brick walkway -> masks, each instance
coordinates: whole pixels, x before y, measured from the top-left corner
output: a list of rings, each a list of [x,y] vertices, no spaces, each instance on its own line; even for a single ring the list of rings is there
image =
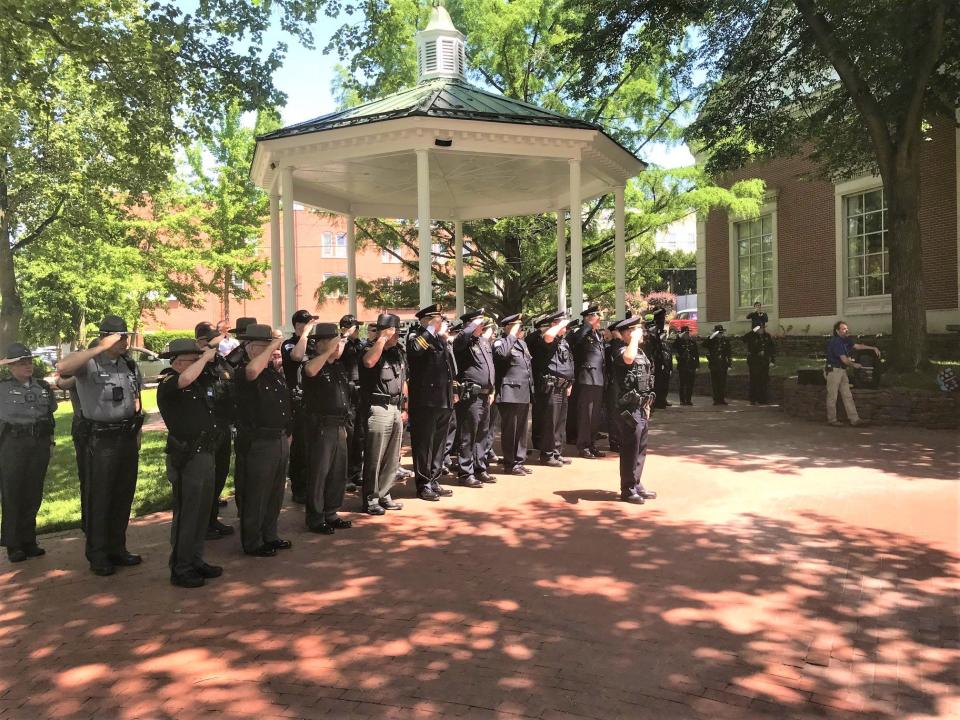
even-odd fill
[[[300,508],[287,505],[281,522],[295,549],[272,559],[245,558],[233,538],[209,544],[208,560],[225,565],[225,577],[198,591],[170,587],[166,569],[168,514],[154,515],[132,523],[129,547],[145,556],[145,564],[107,579],[90,575],[82,559],[82,538],[75,532],[45,538],[47,557],[19,565],[0,564],[0,718],[185,718],[209,713],[230,718],[396,717],[679,718],[960,717],[958,610],[958,472],[955,433],[886,428],[835,430],[739,403],[717,412],[700,397],[696,408],[672,408],[656,416],[646,480],[662,497],[640,508],[616,502],[616,460],[577,461],[566,469],[537,468],[530,478],[507,477],[481,490],[457,489],[453,498],[432,504],[408,498],[404,510],[381,519],[355,515],[356,527],[329,537],[306,534]]]

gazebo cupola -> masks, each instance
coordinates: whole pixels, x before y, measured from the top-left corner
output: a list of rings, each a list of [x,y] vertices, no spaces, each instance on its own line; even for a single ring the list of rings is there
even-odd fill
[[[449,14],[441,2],[435,5],[431,13],[430,21],[425,29],[417,32],[416,39],[419,82],[436,78],[449,78],[465,80],[465,36],[455,27]]]

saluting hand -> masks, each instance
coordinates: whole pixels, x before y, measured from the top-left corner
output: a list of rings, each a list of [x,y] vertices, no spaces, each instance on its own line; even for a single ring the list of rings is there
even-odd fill
[[[115,345],[123,339],[124,335],[117,333],[112,333],[101,338],[97,346],[103,350],[105,350]]]

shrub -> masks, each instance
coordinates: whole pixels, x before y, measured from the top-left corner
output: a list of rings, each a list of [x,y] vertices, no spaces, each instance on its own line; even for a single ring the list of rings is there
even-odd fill
[[[143,336],[143,343],[145,348],[155,353],[163,352],[172,340],[186,338],[191,340],[195,338],[193,331],[156,331],[158,332],[146,333]]]

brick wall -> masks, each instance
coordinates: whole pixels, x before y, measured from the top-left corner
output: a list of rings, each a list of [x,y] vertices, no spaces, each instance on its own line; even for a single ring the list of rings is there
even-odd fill
[[[945,121],[936,122],[931,130],[932,140],[923,144],[921,155],[922,164],[920,221],[923,235],[923,271],[925,287],[925,301],[927,309],[948,309],[957,307],[958,292],[957,281],[957,230],[956,130],[953,123]]]

